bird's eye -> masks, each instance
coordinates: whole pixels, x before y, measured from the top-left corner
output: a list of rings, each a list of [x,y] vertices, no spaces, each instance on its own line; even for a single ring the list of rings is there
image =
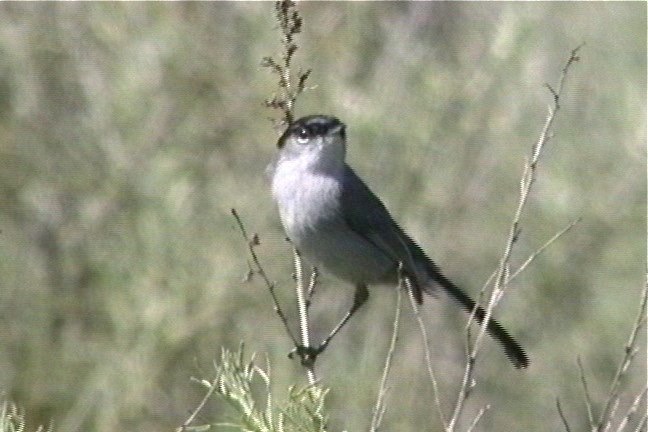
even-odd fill
[[[308,142],[310,135],[309,131],[305,128],[302,127],[297,130],[296,134],[297,140],[300,144],[304,144]]]

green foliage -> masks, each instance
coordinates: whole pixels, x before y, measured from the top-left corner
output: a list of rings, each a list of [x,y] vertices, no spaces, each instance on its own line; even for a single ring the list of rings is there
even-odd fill
[[[240,423],[218,423],[184,427],[179,430],[196,431],[204,431],[214,427],[222,429],[227,427],[244,431],[267,432],[290,432],[294,431],[311,432],[322,432],[326,430],[327,419],[324,407],[327,390],[315,385],[298,389],[294,386],[289,389],[287,402],[278,404],[272,394],[271,387],[270,367],[264,370],[255,364],[254,356],[248,361],[244,359],[244,354],[242,346],[239,351],[234,353],[224,349],[221,354],[220,362],[215,365],[216,377],[211,381],[203,380],[199,381],[208,389],[206,400],[214,393],[218,394],[240,414]],[[264,387],[265,404],[259,402],[260,396],[253,395],[254,381],[260,381]]]
[[[16,405],[5,400],[0,407],[0,432],[26,432],[26,422],[24,413],[21,412]],[[39,426],[36,430],[36,432],[50,432],[53,430],[51,426],[46,429],[42,426]]]
[[[22,414],[18,412],[18,410],[16,406],[5,401],[2,405],[0,412],[0,431],[5,432],[20,432],[24,431],[25,421]]]

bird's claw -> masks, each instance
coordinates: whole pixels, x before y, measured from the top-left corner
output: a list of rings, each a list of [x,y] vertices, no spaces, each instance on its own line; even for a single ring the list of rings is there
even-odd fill
[[[288,355],[291,360],[294,356],[296,354],[301,360],[302,365],[310,365],[314,364],[317,357],[326,347],[326,344],[322,344],[317,347],[300,345],[296,346],[292,349]]]

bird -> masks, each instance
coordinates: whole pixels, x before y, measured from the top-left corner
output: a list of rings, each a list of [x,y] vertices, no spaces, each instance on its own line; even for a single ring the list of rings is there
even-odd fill
[[[487,312],[441,272],[440,268],[428,257],[420,246],[398,225],[382,202],[346,162],[346,125],[334,116],[317,114],[302,117],[289,124],[277,142],[278,154],[267,170],[271,183],[272,196],[277,206],[281,222],[289,239],[311,265],[355,286],[353,304],[345,316],[318,348],[317,352],[322,351],[359,308],[366,302],[369,296],[368,285],[398,284],[400,273],[405,279],[413,297],[421,305],[425,295],[436,296],[439,290],[447,294],[469,313],[473,312],[476,320],[482,324]],[[526,368],[529,364],[529,357],[517,341],[493,318],[487,323],[487,332],[502,346],[507,357],[516,368]]]

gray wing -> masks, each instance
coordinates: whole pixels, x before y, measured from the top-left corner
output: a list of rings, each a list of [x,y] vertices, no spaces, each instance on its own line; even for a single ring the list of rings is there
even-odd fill
[[[342,211],[348,226],[361,237],[371,243],[394,262],[395,269],[399,262],[403,263],[405,273],[410,276],[415,287],[415,294],[418,301],[422,301],[419,283],[421,277],[420,258],[429,261],[422,251],[403,231],[393,219],[384,205],[371,191],[349,166],[345,166],[344,179],[341,198]]]
[[[433,262],[413,240],[407,236],[391,217],[384,205],[368,188],[356,174],[347,166],[345,171],[342,195],[342,207],[347,223],[354,232],[373,244],[396,263],[403,262],[406,274],[412,282],[413,293],[418,303],[422,303],[422,291],[432,294],[435,286],[440,286],[468,312],[475,310],[475,317],[480,324],[487,314],[482,307],[476,307],[475,302],[451,281],[444,276]],[[487,328],[490,334],[502,344],[509,358],[517,368],[526,368],[529,363],[528,357],[517,341],[511,337],[498,321],[491,319]]]

